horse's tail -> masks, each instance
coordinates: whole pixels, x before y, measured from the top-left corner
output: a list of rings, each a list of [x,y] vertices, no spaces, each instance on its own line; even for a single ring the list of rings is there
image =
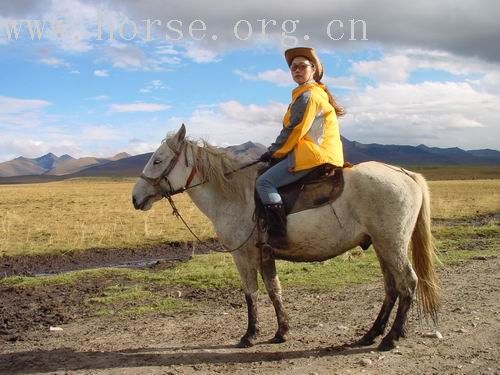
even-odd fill
[[[412,255],[415,271],[418,277],[417,290],[417,299],[421,305],[425,314],[431,317],[433,321],[437,321],[437,314],[439,307],[439,284],[434,265],[435,261],[439,261],[436,254],[431,231],[431,220],[430,197],[429,189],[425,178],[420,174],[412,172],[411,176],[420,187],[422,192],[423,200],[412,236]]]

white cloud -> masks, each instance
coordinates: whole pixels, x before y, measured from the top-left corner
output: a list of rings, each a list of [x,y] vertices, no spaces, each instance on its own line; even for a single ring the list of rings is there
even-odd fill
[[[360,61],[353,64],[351,69],[356,75],[367,76],[376,80],[376,81],[389,82],[405,82],[409,75],[409,70],[410,64],[409,59],[405,56],[398,55],[394,56],[387,56],[380,60],[368,61]]]
[[[164,85],[161,80],[156,79],[146,83],[139,91],[141,93],[150,93],[157,90],[163,90],[167,89],[167,86]]]
[[[115,42],[106,48],[106,53],[109,59],[112,63],[113,67],[134,70],[139,69],[145,65],[146,61],[146,57],[144,51],[138,47],[134,45],[128,45],[123,43],[119,43]]]
[[[341,121],[341,131],[347,138],[367,143],[419,144],[424,143],[431,146],[446,147],[458,146],[466,149],[477,148],[500,148],[500,112],[496,109],[500,108],[500,96],[476,90],[469,83],[444,82],[425,82],[420,84],[389,83],[367,88],[360,92],[350,94],[344,102],[348,114]]]
[[[118,131],[114,129],[107,126],[98,126],[92,125],[90,126],[86,126],[81,130],[81,136],[82,140],[87,141],[110,141],[119,139],[122,137]]]
[[[116,112],[121,113],[144,112],[157,112],[164,111],[168,110],[171,106],[163,104],[147,103],[132,103],[128,104],[112,104],[108,107],[110,112],[112,113]]]
[[[105,95],[98,95],[96,96],[87,98],[87,100],[102,101],[109,100],[110,98],[109,96]]]
[[[192,60],[197,63],[208,63],[217,62],[221,60],[217,57],[217,53],[214,49],[206,47],[202,47],[201,45],[192,43],[187,43],[185,49],[184,56]]]
[[[323,76],[322,82],[326,84],[333,93],[335,89],[355,90],[358,86],[355,76],[350,76]]]
[[[52,57],[50,58],[44,58],[40,60],[40,62],[46,65],[57,67],[64,67],[69,68],[70,66],[70,64],[64,60]]]
[[[38,110],[46,107],[50,105],[51,103],[45,100],[33,99],[23,99],[11,97],[0,96],[0,113],[5,114],[19,113],[27,111]]]
[[[49,116],[42,111],[51,104],[53,104],[45,100],[33,99],[23,99],[11,97],[0,96],[0,128],[11,127],[17,128],[34,127],[39,126],[44,121],[50,120]]]
[[[245,80],[258,81],[263,81],[270,82],[279,86],[292,86],[293,82],[289,72],[281,69],[268,70],[261,72],[253,73],[249,73],[242,71],[238,69],[234,69],[234,73],[240,77]]]
[[[475,57],[459,57],[448,52],[440,50],[428,50],[411,48],[387,49],[380,58],[355,62],[351,65],[351,72],[358,76],[367,76],[380,83],[395,82],[406,82],[411,73],[418,70],[432,70],[443,71],[453,75],[459,76],[458,78],[465,79],[470,76],[477,75],[492,77],[499,68],[499,65],[486,62]],[[487,80],[484,79],[477,82],[487,86]]]
[[[155,144],[146,142],[138,139],[131,139],[133,140],[129,140],[128,145],[124,148],[128,153],[133,155],[137,154],[141,154],[155,151],[158,147],[158,143]]]
[[[144,48],[144,44],[138,43],[133,44],[114,41],[107,44],[103,49],[103,54],[97,61],[103,63],[110,62],[113,67],[133,71],[141,70],[144,71],[168,71],[182,62],[181,58],[171,53],[167,53],[159,47],[151,51],[147,48]]]
[[[205,139],[214,144],[224,146],[243,143],[249,140],[266,144],[270,144],[276,137],[279,133],[282,127],[281,123],[283,115],[286,110],[286,105],[275,102],[271,102],[265,105],[245,105],[236,101],[230,101],[208,106],[200,106],[187,118],[174,117],[168,121],[174,129],[184,122],[187,127],[189,135]]]
[[[94,70],[94,75],[97,77],[108,77],[109,75],[107,71],[108,70]]]

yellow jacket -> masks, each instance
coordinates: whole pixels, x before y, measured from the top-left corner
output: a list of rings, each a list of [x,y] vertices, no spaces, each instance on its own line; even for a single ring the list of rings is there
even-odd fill
[[[273,158],[281,158],[288,156],[289,171],[299,171],[315,167],[325,163],[340,166],[344,164],[342,143],[341,142],[337,117],[334,109],[329,102],[328,97],[323,84],[314,82],[301,85],[292,91],[292,101],[283,119],[283,128],[280,134],[270,148]]]

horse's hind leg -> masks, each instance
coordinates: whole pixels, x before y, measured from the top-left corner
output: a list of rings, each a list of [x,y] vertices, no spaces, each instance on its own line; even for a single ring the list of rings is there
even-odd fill
[[[384,259],[386,262],[389,270],[394,277],[397,292],[399,300],[396,316],[393,324],[388,334],[382,340],[378,348],[384,351],[395,348],[395,342],[401,337],[406,336],[406,327],[407,315],[413,301],[417,283],[417,277],[406,254],[406,247],[402,247],[397,251],[389,256],[385,254]]]
[[[384,333],[388,320],[397,298],[397,293],[394,278],[384,263],[383,259],[379,258],[382,272],[384,277],[385,297],[380,311],[373,325],[368,332],[365,333],[361,339],[354,343],[354,346],[368,346],[373,344],[376,338]]]
[[[258,296],[257,267],[252,267],[251,263],[247,257],[235,257],[235,262],[239,272],[243,285],[248,312],[248,324],[246,332],[237,345],[237,347],[244,348],[253,346],[255,343],[259,332],[258,323],[257,302]]]
[[[266,289],[275,309],[278,323],[278,329],[274,337],[270,342],[275,343],[281,343],[286,341],[289,328],[289,321],[286,312],[284,311],[281,294],[281,288],[279,279],[277,275],[275,261],[272,256],[272,249],[265,245],[262,249],[262,276]]]

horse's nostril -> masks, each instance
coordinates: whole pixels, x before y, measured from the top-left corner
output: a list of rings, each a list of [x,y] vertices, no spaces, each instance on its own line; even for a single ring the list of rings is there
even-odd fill
[[[135,208],[136,204],[136,200],[135,197],[132,197],[132,202]]]

